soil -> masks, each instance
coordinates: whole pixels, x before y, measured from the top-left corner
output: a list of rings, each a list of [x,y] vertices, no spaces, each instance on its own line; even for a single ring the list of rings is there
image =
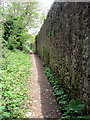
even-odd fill
[[[61,113],[58,106],[54,96],[54,94],[49,82],[48,81],[46,75],[45,76],[44,72],[41,59],[35,54],[31,54],[32,65],[31,72],[30,80],[28,82],[28,87],[30,88],[29,91],[29,96],[31,96],[32,105],[30,105],[30,112],[28,113],[28,117],[31,118],[41,118],[45,119],[50,118],[48,119],[53,118],[60,118],[62,114]]]

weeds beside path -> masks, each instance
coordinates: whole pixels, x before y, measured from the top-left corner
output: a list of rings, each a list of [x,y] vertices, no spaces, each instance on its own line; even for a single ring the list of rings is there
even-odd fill
[[[9,120],[9,118],[12,119],[17,118],[21,118],[25,116],[24,114],[27,110],[27,108],[25,107],[23,107],[27,97],[27,88],[26,90],[27,84],[27,79],[29,75],[30,71],[31,62],[30,61],[30,56],[28,54],[21,51],[17,50],[12,51],[7,49],[4,49],[2,53],[2,57],[0,59],[1,66],[0,71],[1,75],[0,73],[0,120],[3,119]]]

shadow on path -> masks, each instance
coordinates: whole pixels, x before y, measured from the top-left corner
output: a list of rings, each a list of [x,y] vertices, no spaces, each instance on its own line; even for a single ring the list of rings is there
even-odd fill
[[[32,102],[33,102],[31,107],[31,111],[32,113],[31,118],[45,118],[43,119],[47,118],[45,119],[50,118],[48,119],[53,118],[60,118],[61,116],[61,112],[60,112],[54,96],[52,90],[52,89],[44,73],[43,66],[42,68],[42,63],[39,57],[35,54],[31,54],[32,58],[32,66],[31,73],[32,71],[31,76],[30,91],[31,91],[30,95],[32,98]]]

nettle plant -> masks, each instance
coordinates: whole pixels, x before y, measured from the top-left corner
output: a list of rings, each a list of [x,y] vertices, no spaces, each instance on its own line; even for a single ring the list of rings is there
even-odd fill
[[[82,112],[84,111],[85,107],[85,106],[80,99],[76,99],[76,100],[70,98],[69,95],[64,92],[64,88],[62,88],[56,79],[51,69],[44,64],[46,63],[43,63],[43,65],[45,69],[45,73],[53,89],[55,97],[56,97],[57,102],[60,106],[60,110],[63,114],[63,116],[58,120],[80,120],[78,119],[86,120],[84,119],[88,120],[87,119],[89,120],[90,118],[90,117],[86,116],[82,116]]]

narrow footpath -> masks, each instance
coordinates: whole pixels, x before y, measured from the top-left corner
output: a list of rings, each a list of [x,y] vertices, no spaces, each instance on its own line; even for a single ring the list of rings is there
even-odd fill
[[[61,112],[60,112],[54,96],[53,93],[52,88],[51,88],[49,83],[44,73],[41,60],[40,59],[37,55],[33,54],[31,54],[32,66],[31,71],[31,75],[29,83],[30,85],[30,93],[29,93],[31,97],[32,105],[30,107],[31,113],[30,118],[44,118],[42,119],[47,118],[60,118],[61,114]]]

